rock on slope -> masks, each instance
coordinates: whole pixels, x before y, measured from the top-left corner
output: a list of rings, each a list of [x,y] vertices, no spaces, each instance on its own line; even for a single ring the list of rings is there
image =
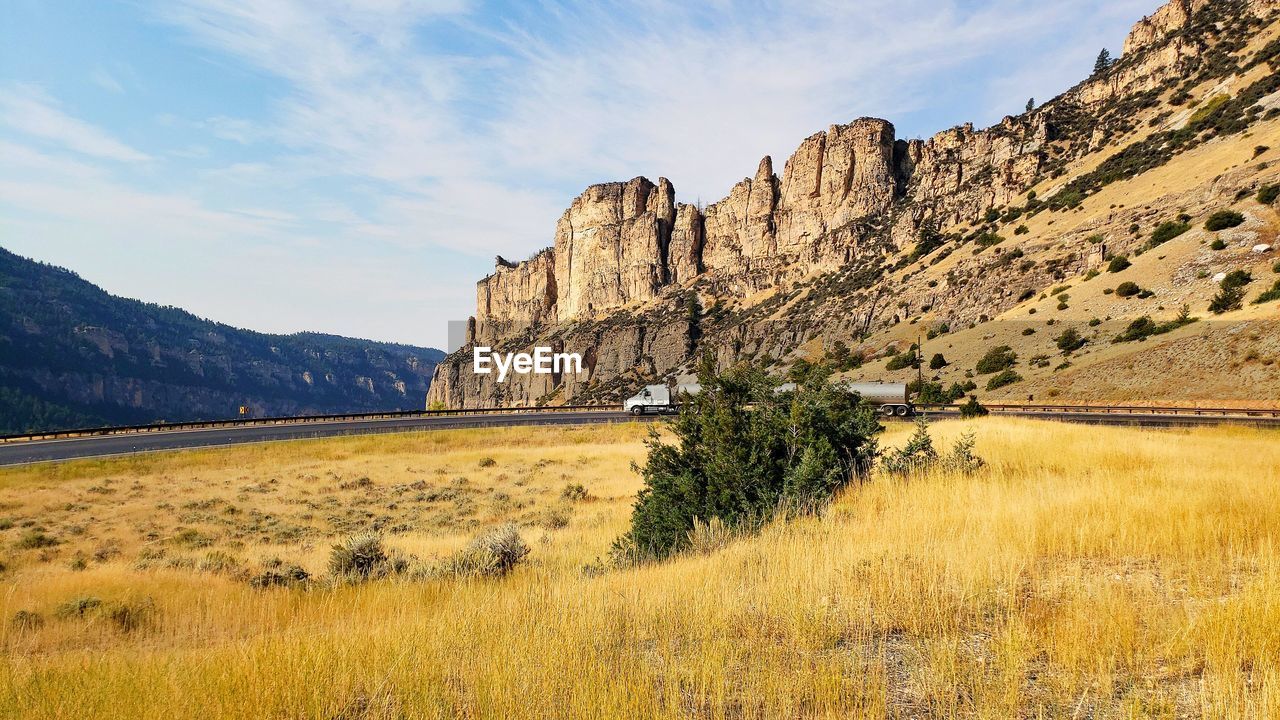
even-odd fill
[[[839,341],[867,359],[898,350],[918,333],[938,337],[980,328],[1066,280],[1086,274],[1114,254],[1139,252],[1154,224],[1183,214],[1192,218],[1243,198],[1275,175],[1263,152],[1246,166],[1182,172],[1140,207],[1125,202],[1147,178],[1228,147],[1242,151],[1276,128],[1278,0],[1174,0],[1135,25],[1118,62],[1037,109],[979,131],[967,124],[922,140],[899,140],[890,122],[865,117],[806,138],[777,175],[768,156],[723,199],[702,209],[676,201],[673,185],[665,178],[593,185],[575,200],[557,224],[553,246],[519,265],[500,260],[494,274],[479,282],[471,342],[513,350],[542,344],[584,354],[590,371],[581,377],[518,376],[503,383],[471,373],[469,347],[446,359],[437,370],[430,397],[449,406],[615,401],[636,385],[686,372],[694,355],[711,352],[722,366],[748,357],[779,364],[824,357]],[[1212,287],[1184,298],[1205,305]],[[1103,195],[1114,199],[1105,210],[1096,206]]]

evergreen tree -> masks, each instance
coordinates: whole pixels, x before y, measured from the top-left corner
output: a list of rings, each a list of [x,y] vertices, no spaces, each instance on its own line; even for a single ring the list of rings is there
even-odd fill
[[[777,381],[757,365],[740,366],[715,376],[708,359],[698,367],[702,392],[690,399],[670,428],[675,442],[667,444],[655,432],[648,443],[648,457],[641,471],[645,482],[634,506],[630,531],[615,544],[615,552],[627,557],[662,558],[686,548],[696,523],[717,519],[727,527],[751,529],[778,513],[814,509],[828,502],[841,487],[866,478],[878,452],[874,435],[881,430],[874,408],[833,382],[816,364],[793,392],[776,392]]]
[[[1108,49],[1103,48],[1097,57],[1092,75],[1099,75],[1106,71],[1113,64],[1113,60]]]
[[[1034,96],[1028,100],[1025,108],[1025,112],[1030,113],[1035,109],[1035,101]]]

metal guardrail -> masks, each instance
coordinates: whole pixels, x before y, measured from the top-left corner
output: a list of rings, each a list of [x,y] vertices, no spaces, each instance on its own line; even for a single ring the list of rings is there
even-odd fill
[[[1155,416],[1198,417],[1280,418],[1280,409],[1258,408],[1217,408],[1149,406],[1068,405],[987,404],[983,404],[986,409],[997,413],[1002,412],[1026,414],[1054,414],[1147,415]],[[960,405],[921,404],[916,406],[927,411],[948,412],[959,412]]]
[[[282,416],[226,420],[158,423],[143,425],[85,428],[41,433],[0,436],[0,444],[126,434],[281,425],[296,425],[314,423],[409,419],[437,417],[569,412],[620,412],[621,405],[572,405],[568,406],[478,408],[446,410],[397,411],[305,416]],[[1139,406],[983,404],[991,412],[1027,415],[1137,415],[1185,417],[1260,418],[1280,419],[1280,409],[1236,408],[1203,408]],[[959,414],[960,405],[920,404],[916,408],[929,412]]]
[[[393,411],[303,416],[280,416],[223,420],[158,423],[142,425],[84,428],[28,434],[0,435],[0,444],[125,434],[162,432],[317,423],[406,419],[458,416],[569,412],[596,412],[621,411],[622,406],[578,405],[571,406],[470,408],[466,409],[407,411]]]

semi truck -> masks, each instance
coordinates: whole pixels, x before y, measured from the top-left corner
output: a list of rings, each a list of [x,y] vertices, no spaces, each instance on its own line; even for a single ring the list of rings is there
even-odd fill
[[[645,386],[640,392],[625,401],[624,409],[635,416],[649,413],[668,414],[678,412],[682,395],[695,395],[702,390],[698,383],[682,383],[673,387],[662,384]],[[891,383],[873,382],[851,383],[843,384],[849,392],[856,393],[886,416],[906,417],[915,414],[914,406],[910,401],[907,385],[903,383]],[[777,394],[796,390],[796,383],[785,383],[774,389]]]
[[[663,384],[647,385],[638,393],[625,401],[624,409],[633,415],[639,415],[650,413],[669,414],[679,412],[681,395],[695,395],[701,391],[701,386],[696,383],[680,383],[673,387]]]

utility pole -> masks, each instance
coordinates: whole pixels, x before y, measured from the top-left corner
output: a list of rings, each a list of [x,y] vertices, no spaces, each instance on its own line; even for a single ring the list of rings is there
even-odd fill
[[[922,335],[918,334],[917,345],[917,352],[918,388],[917,393],[922,395],[923,389],[923,352]]]

